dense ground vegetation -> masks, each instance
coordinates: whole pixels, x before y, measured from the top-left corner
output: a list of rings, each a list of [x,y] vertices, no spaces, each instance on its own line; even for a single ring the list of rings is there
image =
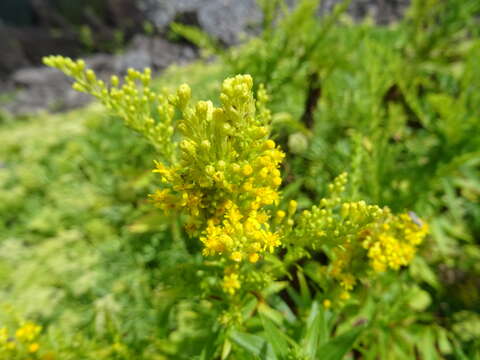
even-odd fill
[[[189,83],[194,100],[212,100],[217,107],[223,102],[218,96],[223,79],[239,74],[251,74],[255,94],[263,83],[271,99],[266,106],[271,110],[271,136],[286,155],[280,168],[282,177],[280,209],[287,218],[294,199],[300,212],[331,197],[345,183],[337,177],[345,171],[350,177],[341,201],[389,206],[393,213],[408,213],[412,221],[428,224],[430,231],[409,267],[357,279],[360,284],[345,295],[327,292],[319,275],[322,267],[331,266],[338,256],[308,247],[322,236],[310,232],[290,236],[308,240],[294,256],[279,244],[278,258],[289,265],[285,270],[274,257],[259,261],[262,270],[284,274],[232,307],[233,295],[214,290],[222,278],[213,276],[197,237],[189,237],[182,225],[185,219],[165,214],[147,199],[162,185],[159,175],[150,171],[168,149],[127,129],[119,118],[97,104],[65,114],[47,114],[19,120],[2,117],[0,127],[0,359],[343,359],[480,359],[480,90],[480,51],[479,22],[480,5],[477,0],[439,1],[414,1],[404,21],[386,28],[369,23],[353,24],[343,16],[342,7],[321,22],[315,16],[317,1],[303,1],[286,16],[280,1],[264,1],[264,32],[240,47],[226,50],[197,29],[176,25],[173,32],[198,44],[208,56],[216,54],[216,61],[171,69],[149,86],[153,89],[173,92],[183,83]]]

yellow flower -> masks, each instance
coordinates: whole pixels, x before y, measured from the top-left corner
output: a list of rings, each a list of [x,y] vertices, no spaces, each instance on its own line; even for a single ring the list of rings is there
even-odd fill
[[[31,341],[37,337],[41,330],[40,326],[30,322],[25,324],[17,330],[15,334],[16,338],[20,341]]]
[[[236,262],[240,262],[241,261],[243,257],[241,252],[237,251],[236,251],[232,253],[231,258],[232,260]]]
[[[290,200],[288,208],[288,211],[289,215],[293,215],[296,212],[297,208],[297,201],[293,200]]]
[[[228,294],[233,295],[236,291],[236,290],[240,288],[239,276],[235,273],[230,273],[232,274],[225,275],[223,281],[222,286],[225,292],[230,293]]]
[[[281,177],[273,177],[272,179],[272,183],[274,186],[278,186],[281,185],[282,181]]]
[[[259,259],[259,255],[257,253],[253,253],[249,255],[249,261],[252,263],[256,263]]]
[[[252,174],[253,173],[253,169],[251,165],[250,164],[246,164],[245,166],[244,164],[242,171],[243,175],[248,176]]]
[[[156,167],[152,172],[161,174],[162,176],[162,181],[165,182],[172,182],[174,178],[173,174],[174,174],[172,170],[166,167],[161,163],[157,161],[154,161]]]
[[[275,143],[274,141],[269,139],[269,140],[266,141],[265,144],[266,149],[274,149],[275,147]]]
[[[33,343],[29,345],[28,350],[30,353],[34,353],[38,351],[39,349],[39,344],[37,343]]]
[[[236,223],[240,221],[243,217],[239,210],[237,206],[233,204],[234,205],[231,205],[225,216],[225,217],[233,223]]]
[[[261,169],[259,173],[260,177],[265,178],[267,178],[269,174],[269,169],[265,167]]]
[[[266,249],[271,253],[273,252],[274,248],[280,245],[280,242],[278,234],[267,232],[265,235],[265,240],[264,238]]]
[[[0,328],[0,344],[7,342],[8,338],[8,332],[7,328],[3,327],[4,328]]]
[[[343,274],[341,277],[340,284],[344,289],[348,291],[352,290],[355,285],[356,281],[356,280],[354,276],[350,274]]]

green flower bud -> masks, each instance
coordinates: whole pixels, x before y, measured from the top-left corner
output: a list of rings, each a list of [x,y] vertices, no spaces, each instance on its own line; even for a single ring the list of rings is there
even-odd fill
[[[94,82],[96,80],[96,76],[94,72],[92,71],[94,70],[88,69],[86,72],[86,76],[88,81],[90,82]]]
[[[187,105],[191,98],[191,88],[186,84],[181,84],[177,92],[178,104],[179,108],[183,108]]]
[[[208,151],[210,149],[211,145],[210,141],[206,140],[203,140],[201,144],[202,149],[206,151]]]
[[[299,132],[293,134],[291,134],[288,139],[288,145],[291,152],[295,154],[303,154],[308,148],[308,141],[307,137],[303,134]]]
[[[119,79],[116,75],[112,75],[114,76],[111,76],[111,82],[112,86],[117,87],[119,84]]]

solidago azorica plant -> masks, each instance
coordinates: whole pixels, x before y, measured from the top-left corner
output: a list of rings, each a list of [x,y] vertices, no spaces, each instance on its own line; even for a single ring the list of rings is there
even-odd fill
[[[268,96],[263,86],[253,95],[253,79],[248,75],[239,75],[225,80],[221,88],[220,107],[208,100],[192,104],[189,85],[181,85],[176,93],[156,92],[150,88],[150,71],[139,72],[131,69],[122,81],[114,75],[108,85],[85,67],[85,62],[57,56],[45,58],[45,64],[59,69],[75,79],[74,89],[91,94],[100,100],[109,110],[123,118],[125,124],[149,140],[159,152],[154,171],[158,176],[158,188],[149,198],[163,212],[182,216],[186,233],[199,241],[207,272],[201,286],[205,299],[220,299],[218,318],[223,327],[240,326],[255,313],[241,311],[242,304],[254,297],[265,303],[265,290],[277,282],[280,288],[296,286],[292,280],[292,268],[301,268],[303,261],[323,256],[325,260],[316,262],[314,271],[308,271],[308,282],[315,285],[316,295],[325,308],[340,307],[348,302],[356,285],[373,281],[377,274],[407,266],[427,233],[429,227],[412,213],[394,214],[389,209],[346,198],[347,174],[340,174],[329,187],[329,195],[310,209],[299,210],[295,200],[284,201],[279,190],[282,183],[281,167],[285,154],[271,138],[271,113],[267,108]]]

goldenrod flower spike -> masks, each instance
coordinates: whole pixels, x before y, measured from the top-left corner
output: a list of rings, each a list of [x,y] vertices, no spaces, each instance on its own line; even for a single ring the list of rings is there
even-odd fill
[[[126,125],[143,135],[158,149],[158,157],[153,172],[158,174],[159,188],[149,197],[164,212],[186,215],[186,230],[190,236],[198,238],[203,246],[202,255],[214,257],[227,269],[220,287],[228,294],[235,295],[242,282],[249,283],[245,271],[283,244],[287,249],[287,256],[294,261],[313,252],[322,251],[329,259],[322,269],[327,284],[336,283],[332,293],[340,302],[348,300],[356,285],[372,274],[400,268],[409,264],[428,231],[427,225],[408,214],[394,215],[389,209],[343,198],[347,182],[347,173],[340,174],[328,187],[329,195],[316,205],[297,214],[298,203],[291,199],[285,210],[276,208],[281,199],[278,189],[282,182],[280,167],[285,155],[270,137],[271,112],[267,109],[268,95],[261,84],[255,98],[253,91],[253,78],[249,75],[239,75],[223,80],[220,97],[221,106],[217,107],[210,101],[192,102],[192,91],[187,84],[182,84],[174,94],[154,92],[150,87],[151,73],[148,68],[142,72],[131,69],[122,80],[113,75],[109,85],[97,78],[94,72],[86,68],[84,61],[55,56],[43,59],[46,64],[57,68],[75,79],[74,88],[97,97],[110,110],[123,118]],[[323,304],[328,308],[334,299],[331,295]],[[27,330],[22,328],[18,334],[22,337]],[[181,119],[175,119],[175,114],[181,114]]]

